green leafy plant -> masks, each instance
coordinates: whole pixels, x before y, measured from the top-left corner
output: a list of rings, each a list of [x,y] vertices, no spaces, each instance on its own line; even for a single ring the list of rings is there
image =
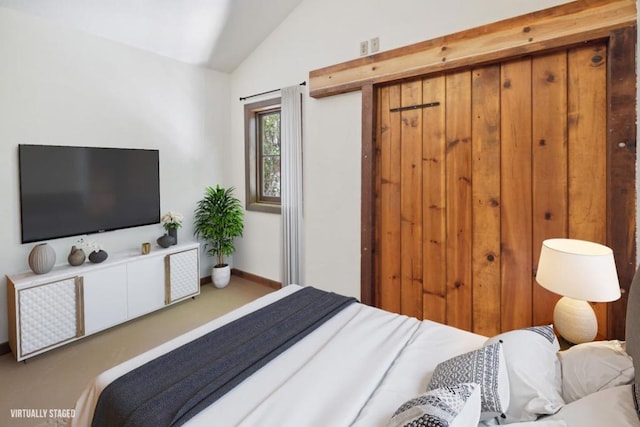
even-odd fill
[[[206,188],[204,197],[198,203],[194,217],[194,235],[206,241],[205,248],[208,254],[217,257],[216,267],[225,266],[224,255],[230,256],[234,251],[234,238],[242,236],[243,228],[244,211],[239,200],[233,196],[234,187],[225,189],[216,184],[216,188],[210,187]]]

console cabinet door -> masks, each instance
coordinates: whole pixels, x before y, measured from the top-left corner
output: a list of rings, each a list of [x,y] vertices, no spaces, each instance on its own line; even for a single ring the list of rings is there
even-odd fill
[[[129,318],[137,317],[151,312],[164,306],[165,298],[165,279],[164,258],[160,256],[151,256],[147,259],[128,264],[127,278],[128,286],[128,314]]]
[[[19,331],[20,339],[20,359],[31,354],[75,338],[83,334],[82,327],[80,288],[82,283],[76,276],[66,279],[21,290],[18,293]]]
[[[167,280],[166,285],[166,303],[169,304],[181,299],[194,295],[199,294],[199,280],[198,249],[192,249],[169,255],[166,258]]]
[[[126,266],[122,265],[112,267],[104,268],[85,274],[83,278],[84,300],[85,331],[87,335],[107,328],[123,322],[127,320],[127,295]]]

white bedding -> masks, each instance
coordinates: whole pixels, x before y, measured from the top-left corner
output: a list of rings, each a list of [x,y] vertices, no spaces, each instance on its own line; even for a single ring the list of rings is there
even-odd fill
[[[486,337],[430,321],[422,321],[360,304],[351,304],[317,329],[190,420],[188,426],[215,426],[307,427],[346,426],[369,427],[386,426],[395,411],[405,402],[424,392],[436,366],[443,361],[483,346]],[[301,289],[294,284],[279,291],[267,295],[103,373],[91,381],[77,402],[73,426],[90,426],[99,394],[109,383],[125,373],[163,354],[234,320]],[[601,426],[603,420],[611,420],[614,412],[624,423],[611,425],[640,426],[635,416],[630,387],[619,388],[573,402],[555,415],[536,422],[542,426]],[[601,410],[595,401],[610,409]],[[619,402],[612,407],[608,400]],[[581,405],[588,405],[586,412]]]
[[[224,425],[265,426],[385,426],[393,413],[405,399],[423,391],[436,364],[455,355],[481,346],[486,338],[436,323],[402,316],[360,304],[352,304],[293,347],[288,350],[189,421],[188,426]],[[91,424],[94,408],[101,391],[113,380],[140,365],[229,322],[298,290],[299,286],[292,285],[257,300],[105,372],[91,381],[77,402],[73,426],[87,426]]]

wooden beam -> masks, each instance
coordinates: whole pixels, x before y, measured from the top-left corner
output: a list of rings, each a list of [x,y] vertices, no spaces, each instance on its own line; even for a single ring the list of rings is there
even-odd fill
[[[581,0],[516,17],[370,56],[311,71],[309,77],[311,97],[318,98],[359,90],[366,84],[376,84],[399,80],[462,67],[493,62],[508,57],[513,57],[608,37],[612,30],[635,25],[636,21],[636,0]]]
[[[375,118],[377,109],[376,92],[372,84],[362,86],[362,152],[361,167],[362,171],[361,192],[361,302],[365,304],[374,305],[375,291],[374,292],[375,278],[374,248],[375,244],[375,133],[376,129]]]
[[[607,242],[614,252],[620,285],[623,292],[619,300],[609,304],[608,339],[625,339],[625,322],[628,291],[636,269],[636,211],[635,207],[636,193],[635,187],[636,141],[636,77],[635,73],[636,67],[635,59],[636,49],[636,27],[632,27],[615,31],[611,34],[608,53],[608,84],[607,93],[608,99],[607,134]]]

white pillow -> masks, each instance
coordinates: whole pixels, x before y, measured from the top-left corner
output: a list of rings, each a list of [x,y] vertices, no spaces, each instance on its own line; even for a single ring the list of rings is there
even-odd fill
[[[510,383],[510,404],[502,422],[511,423],[536,420],[539,415],[552,414],[558,411],[564,404],[561,394],[561,378],[560,363],[557,357],[559,344],[551,325],[516,330],[500,334],[487,340],[486,345],[491,345],[497,342],[502,342]]]
[[[427,391],[445,387],[452,387],[458,384],[467,383],[474,383],[479,384],[481,391],[481,412],[480,419],[484,420],[496,417],[504,413],[509,405],[509,380],[501,342],[454,357],[437,365],[427,387]]]
[[[479,423],[480,411],[480,387],[473,383],[465,383],[450,387],[445,387],[429,391],[404,403],[395,413],[388,424],[389,427],[420,426],[434,426],[445,425],[451,427],[462,427],[475,426]]]
[[[640,421],[635,407],[633,394],[632,385],[623,385],[602,390],[570,403],[565,406],[556,414],[544,420],[564,420],[568,426],[616,426],[635,427],[640,426]]]
[[[567,350],[558,353],[562,369],[562,394],[565,404],[574,401],[594,392],[607,388],[632,383],[634,379],[634,370],[632,358],[626,352],[621,342],[616,340],[610,341],[597,341],[576,345]]]

